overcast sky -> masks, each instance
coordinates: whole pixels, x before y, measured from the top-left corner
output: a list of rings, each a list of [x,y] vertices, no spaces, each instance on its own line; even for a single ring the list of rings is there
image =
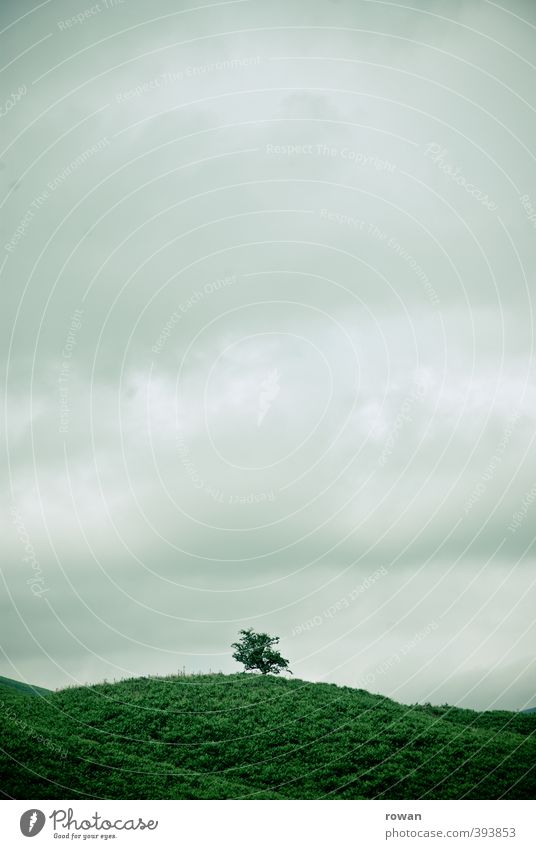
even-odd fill
[[[5,414],[2,423],[2,674],[50,687],[144,674],[172,674],[178,669],[236,671],[229,646],[243,626],[278,634],[295,676],[367,688],[399,700],[514,709],[536,704],[534,646],[536,477],[534,316],[536,197],[535,121],[536,11],[531,2],[423,2],[233,0],[226,2],[4,2],[2,15],[0,312]]]

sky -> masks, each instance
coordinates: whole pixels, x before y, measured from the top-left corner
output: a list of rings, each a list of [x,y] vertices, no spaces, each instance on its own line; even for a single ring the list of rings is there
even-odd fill
[[[536,402],[533,304],[536,224],[535,10],[531,2],[385,2],[366,0],[188,2],[124,0],[28,3],[3,1],[0,12],[2,54],[0,112],[0,334],[3,399],[1,465],[1,674],[49,687],[186,671],[238,671],[229,647],[242,627],[274,633],[296,677],[368,689],[401,701],[517,710],[536,704],[535,635]]]

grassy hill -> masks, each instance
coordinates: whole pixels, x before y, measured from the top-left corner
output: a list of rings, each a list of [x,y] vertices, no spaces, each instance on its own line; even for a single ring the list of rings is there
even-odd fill
[[[40,695],[50,693],[50,690],[13,679],[7,678],[3,676],[0,676],[0,698],[5,688],[12,688],[21,693],[28,695]]]
[[[5,795],[17,798],[142,798],[307,799],[534,798],[536,791],[536,715],[498,711],[481,713],[448,707],[406,706],[362,690],[269,676],[217,674],[136,679],[43,693],[36,699],[13,687],[0,684],[0,785]]]

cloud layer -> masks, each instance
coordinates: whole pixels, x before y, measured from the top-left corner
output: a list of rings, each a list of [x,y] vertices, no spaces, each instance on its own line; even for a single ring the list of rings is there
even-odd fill
[[[229,643],[245,625],[279,634],[296,675],[369,688],[398,699],[517,709],[534,702],[534,436],[536,411],[532,303],[534,260],[530,186],[534,173],[533,45],[526,36],[531,4],[518,2],[511,8],[437,2],[417,11],[395,4],[229,2],[188,11],[162,0],[150,11],[126,0],[73,19],[70,4],[35,7],[3,3],[3,26],[10,26],[2,120],[2,343],[5,366],[3,603],[5,674],[46,685],[201,668],[232,670]]]

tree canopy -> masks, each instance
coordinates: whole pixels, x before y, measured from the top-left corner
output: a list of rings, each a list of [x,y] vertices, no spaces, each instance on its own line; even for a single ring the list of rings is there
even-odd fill
[[[292,672],[288,669],[289,661],[283,657],[274,647],[279,642],[279,638],[265,633],[257,633],[251,628],[240,630],[240,639],[231,645],[235,650],[232,657],[244,665],[246,671],[253,670],[258,670],[264,675],[270,673],[277,675],[282,671]]]

